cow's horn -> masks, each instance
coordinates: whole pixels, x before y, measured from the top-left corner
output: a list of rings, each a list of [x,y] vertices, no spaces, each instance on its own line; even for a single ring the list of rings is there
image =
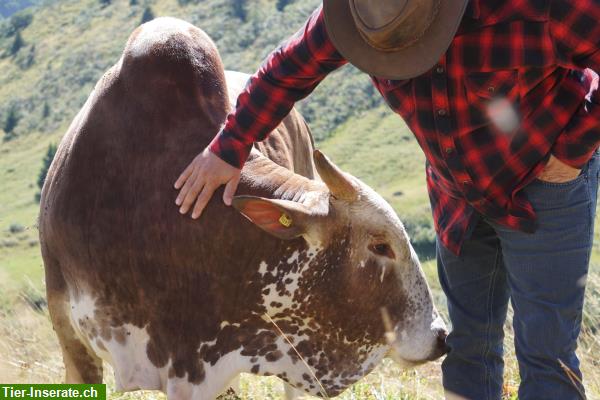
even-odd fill
[[[316,168],[319,175],[323,181],[327,186],[334,197],[341,200],[352,201],[356,199],[358,195],[356,188],[346,175],[322,153],[318,150],[314,150],[313,156]]]

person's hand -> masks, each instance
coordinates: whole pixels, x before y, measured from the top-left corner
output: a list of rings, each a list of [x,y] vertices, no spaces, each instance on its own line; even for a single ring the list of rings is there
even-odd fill
[[[547,164],[542,172],[538,177],[538,179],[546,182],[557,183],[564,183],[573,180],[579,176],[581,170],[573,167],[561,161],[552,155],[551,155],[549,160]]]
[[[190,163],[177,180],[175,184],[175,189],[181,189],[175,202],[180,208],[180,214],[186,214],[194,204],[192,218],[197,219],[200,215],[211,198],[215,190],[221,185],[226,184],[225,190],[223,196],[223,200],[226,205],[231,205],[232,199],[240,180],[241,170],[230,165],[211,152],[207,148]]]

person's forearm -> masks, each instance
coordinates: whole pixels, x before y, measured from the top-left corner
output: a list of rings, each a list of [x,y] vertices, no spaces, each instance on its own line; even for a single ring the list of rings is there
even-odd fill
[[[345,59],[339,54],[327,36],[322,12],[319,8],[309,19],[304,27],[283,45],[270,55],[255,75],[253,75],[243,92],[239,95],[235,110],[229,115],[223,128],[209,145],[209,150],[231,165],[241,168],[246,160],[254,142],[264,140],[267,136],[288,114],[296,102],[309,95],[328,74],[346,63]]]

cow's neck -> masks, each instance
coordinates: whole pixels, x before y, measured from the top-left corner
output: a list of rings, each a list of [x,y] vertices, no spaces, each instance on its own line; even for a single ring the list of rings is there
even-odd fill
[[[276,199],[289,200],[303,203],[308,206],[319,206],[318,202],[322,200],[328,191],[327,187],[321,182],[309,179],[279,165],[254,150],[245,166],[242,176],[242,181],[253,194]]]

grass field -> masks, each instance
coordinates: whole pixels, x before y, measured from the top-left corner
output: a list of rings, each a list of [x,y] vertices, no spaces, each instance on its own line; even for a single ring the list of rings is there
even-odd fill
[[[48,144],[57,143],[103,70],[116,60],[129,33],[139,22],[144,6],[151,6],[155,15],[174,15],[190,20],[208,31],[220,47],[226,67],[251,72],[270,48],[295,29],[319,0],[293,1],[284,14],[273,13],[274,0],[257,0],[245,23],[223,16],[228,13],[223,0],[190,1],[149,0],[132,7],[130,0],[113,0],[110,7],[100,7],[97,0],[58,0],[38,11],[31,25],[23,31],[23,38],[29,46],[35,43],[36,61],[29,70],[18,67],[19,56],[0,58],[0,119],[10,103],[18,104],[23,109],[15,140],[0,142],[0,382],[24,383],[61,382],[64,372],[58,346],[44,303],[44,283],[36,223],[38,206],[34,200],[37,178]],[[444,297],[439,288],[431,251],[432,226],[424,179],[424,158],[414,139],[398,117],[386,108],[366,89],[367,77],[357,77],[355,71],[345,69],[326,82],[302,108],[310,118],[318,146],[340,166],[368,183],[389,201],[410,230],[419,252],[438,307],[445,313]],[[394,399],[409,400],[442,398],[439,361],[410,371],[402,371],[387,359],[377,370],[343,394],[341,399]],[[580,353],[589,399],[600,399],[600,233],[597,229],[584,313],[584,326],[580,341]],[[246,375],[241,379],[242,399],[280,399],[283,393],[281,383],[273,378],[259,378]],[[512,342],[511,327],[507,322],[505,399],[515,399],[519,380]],[[160,394],[148,392],[128,394],[115,393],[110,369],[107,365],[105,372],[111,399],[165,398]],[[40,118],[44,101],[49,102],[51,111],[48,118]],[[10,41],[0,36],[0,53]],[[257,36],[247,44],[242,38],[252,35]],[[39,98],[40,87],[47,97]]]

